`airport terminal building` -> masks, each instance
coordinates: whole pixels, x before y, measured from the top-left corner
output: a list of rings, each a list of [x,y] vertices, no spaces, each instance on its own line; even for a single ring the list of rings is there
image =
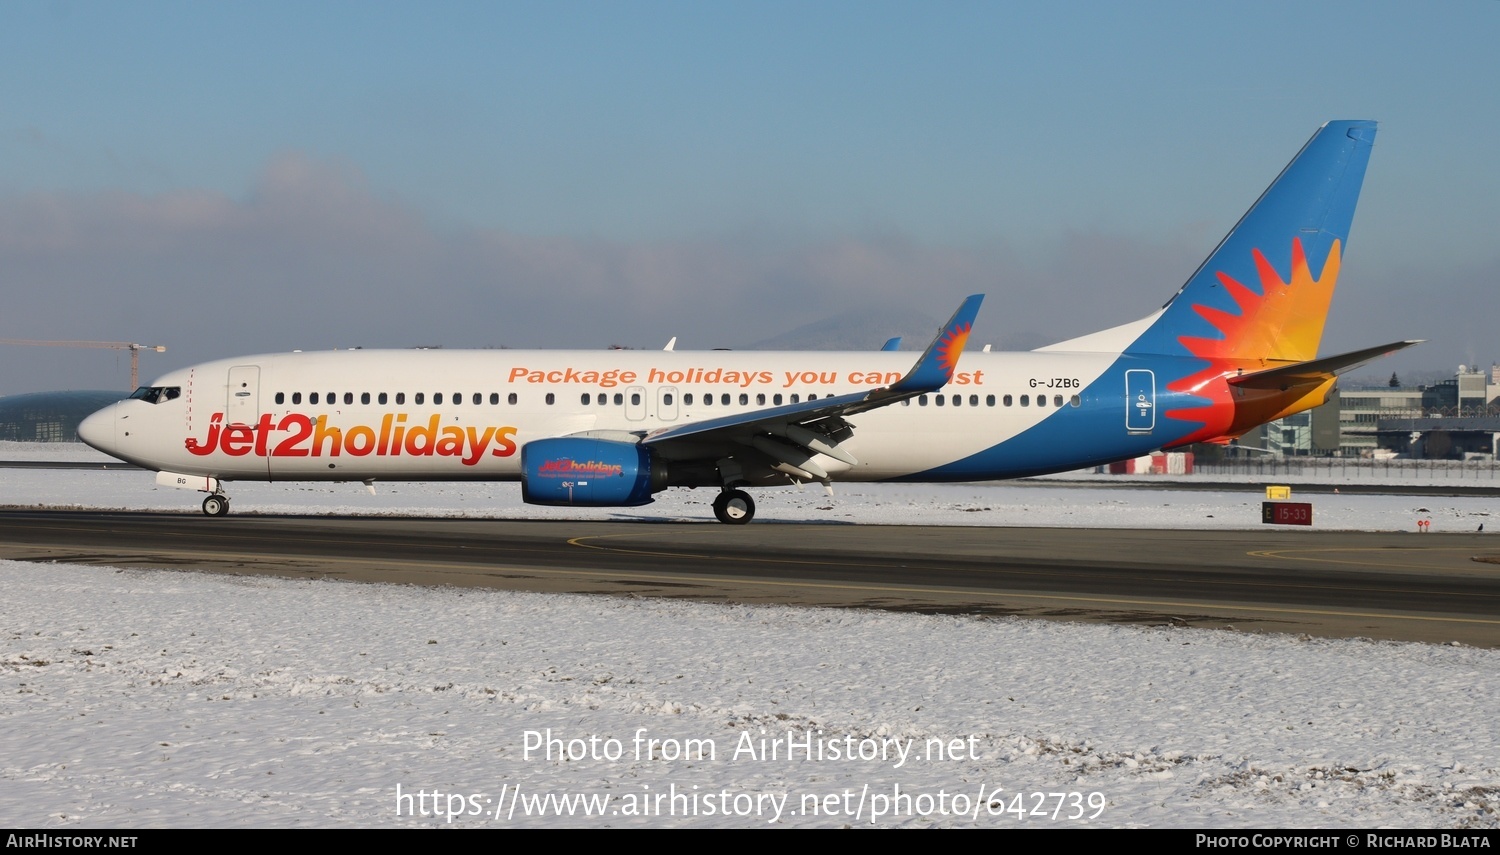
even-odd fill
[[[78,442],[77,427],[84,418],[103,407],[127,397],[129,393],[117,391],[83,390],[18,394],[0,397],[0,441],[37,442]]]
[[[1241,439],[1240,446],[1257,452],[1283,456],[1330,456],[1383,459],[1398,456],[1417,459],[1454,459],[1495,458],[1500,451],[1500,393],[1500,366],[1484,370],[1461,366],[1453,378],[1422,386],[1355,386],[1340,388],[1336,397],[1322,406],[1252,430]]]

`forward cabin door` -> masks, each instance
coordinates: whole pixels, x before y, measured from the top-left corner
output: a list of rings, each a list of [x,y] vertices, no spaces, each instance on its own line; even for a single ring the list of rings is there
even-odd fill
[[[259,375],[260,369],[258,365],[232,366],[229,371],[223,422],[225,431],[234,426],[244,426],[250,428],[252,438],[258,430],[261,412],[259,401]],[[260,474],[269,477],[269,455],[254,464]],[[242,458],[248,465],[255,452],[253,450]],[[255,443],[254,448],[264,447],[264,441]]]
[[[259,367],[254,365],[248,366],[235,366],[230,369],[228,383],[224,422],[226,426],[240,424],[253,426],[258,422],[260,417],[258,390],[259,380]]]

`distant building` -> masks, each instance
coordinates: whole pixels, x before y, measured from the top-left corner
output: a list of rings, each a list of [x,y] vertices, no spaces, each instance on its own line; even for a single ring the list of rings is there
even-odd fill
[[[1342,404],[1337,396],[1326,404],[1258,427],[1245,434],[1238,443],[1241,449],[1249,449],[1246,454],[1269,454],[1277,456],[1329,456],[1340,452]]]
[[[1379,447],[1377,435],[1381,418],[1408,418],[1421,417],[1424,413],[1423,399],[1426,391],[1420,388],[1356,387],[1340,390],[1338,396],[1340,437],[1337,447],[1341,456],[1356,457],[1368,457],[1373,455]]]
[[[1377,436],[1381,449],[1389,454],[1420,459],[1494,459],[1500,440],[1500,417],[1483,415],[1476,410],[1472,415],[1405,419],[1398,418],[1380,420]]]
[[[84,418],[103,407],[127,397],[128,393],[117,391],[86,390],[30,393],[0,397],[0,441],[43,442],[77,442],[77,426]]]
[[[1393,456],[1458,459],[1496,455],[1500,432],[1500,402],[1493,404],[1500,395],[1500,366],[1484,370],[1461,366],[1452,379],[1417,387],[1359,386],[1340,388],[1336,397],[1325,405],[1258,428],[1245,435],[1239,444],[1257,452],[1285,456],[1299,455],[1360,457]]]

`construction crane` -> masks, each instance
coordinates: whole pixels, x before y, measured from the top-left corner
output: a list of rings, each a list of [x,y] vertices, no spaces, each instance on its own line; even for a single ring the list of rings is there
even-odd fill
[[[51,346],[83,348],[104,348],[129,351],[131,361],[130,392],[139,387],[138,370],[139,352],[143,350],[165,352],[166,346],[150,346],[124,342],[27,340],[17,339],[0,339],[0,344],[8,345]]]

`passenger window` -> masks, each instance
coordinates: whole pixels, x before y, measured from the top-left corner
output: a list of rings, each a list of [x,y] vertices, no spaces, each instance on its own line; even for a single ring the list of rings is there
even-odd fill
[[[1013,404],[1013,399],[1012,395],[1007,394],[1003,396],[1003,405],[1006,407],[1011,407]]]
[[[433,401],[435,405],[442,405],[444,398],[443,393],[435,393],[433,397]]]
[[[581,404],[586,406],[590,404],[591,400],[591,394],[586,392],[581,394]]]
[[[811,393],[808,397],[808,401],[814,401],[818,397],[816,393]]]
[[[507,400],[510,405],[515,405],[518,401],[518,394],[513,392],[509,394]]]
[[[396,394],[395,399],[395,403],[398,405],[405,405],[405,392],[401,392]]]
[[[956,407],[962,406],[963,400],[963,396],[956,394],[952,396],[952,405]]]
[[[388,402],[388,397],[387,393],[383,392],[378,394],[378,403],[381,405],[386,405]]]
[[[632,406],[636,406],[640,405],[641,401],[641,396],[637,393],[632,393],[630,402]]]
[[[275,396],[275,403],[280,405],[284,403],[285,395],[281,392],[277,392]]]
[[[924,394],[918,397],[918,402],[920,406],[927,406],[929,402],[928,400],[928,396]]]
[[[309,403],[316,406],[319,402],[319,393],[315,392],[310,394],[309,399]]]
[[[452,404],[455,406],[461,405],[463,402],[463,397],[462,393],[452,393]]]
[[[498,405],[500,400],[498,393],[491,392],[489,396],[489,401],[490,405]]]
[[[1024,394],[1020,396],[1019,403],[1021,407],[1029,407],[1029,395],[1024,395]]]
[[[352,405],[354,400],[352,392],[345,392],[343,398],[344,404],[348,405]]]
[[[545,403],[550,406],[555,403],[555,394],[548,392],[545,397]]]
[[[945,396],[940,394],[934,396],[935,398],[935,405],[940,407],[945,405]]]
[[[423,405],[425,398],[425,393],[417,392],[414,396],[414,403],[417,405]]]
[[[783,395],[780,393],[775,393],[773,397],[773,404],[777,406],[782,405],[783,401]]]
[[[756,397],[756,401],[757,405],[765,405],[766,401],[766,397],[764,393],[758,393]]]
[[[1055,407],[1059,407],[1063,406],[1063,399],[1061,395],[1055,395],[1054,397],[1053,404]]]
[[[703,394],[703,407],[712,406],[714,402],[713,394]]]
[[[613,397],[613,402],[615,405],[619,405],[623,404],[623,395],[620,393],[615,393]]]
[[[993,395],[988,395],[986,398],[986,406],[990,407],[994,407],[996,404],[996,397]]]
[[[798,393],[794,393],[790,395],[790,403],[796,404],[800,402],[800,398]]]
[[[361,395],[361,404],[368,405],[371,401],[371,394],[367,392],[363,392]]]
[[[1080,396],[1076,395],[1071,396],[1070,403],[1072,407],[1079,407],[1081,404]]]
[[[970,395],[969,400],[969,405],[975,407],[979,406],[979,399],[978,395]],[[991,404],[993,401],[991,398]]]
[[[692,393],[685,393],[683,401],[684,405],[691,406],[694,400]]]
[[[292,403],[295,405],[301,403],[302,395],[300,392],[294,392],[292,395]]]
[[[669,406],[673,405],[674,396],[670,393],[666,393],[663,397],[663,401],[664,405]]]
[[[731,401],[731,397],[727,392],[721,395],[720,403],[725,406],[730,405]]]
[[[739,401],[740,405],[748,405],[749,401],[749,397],[748,394],[742,393],[739,396]]]

